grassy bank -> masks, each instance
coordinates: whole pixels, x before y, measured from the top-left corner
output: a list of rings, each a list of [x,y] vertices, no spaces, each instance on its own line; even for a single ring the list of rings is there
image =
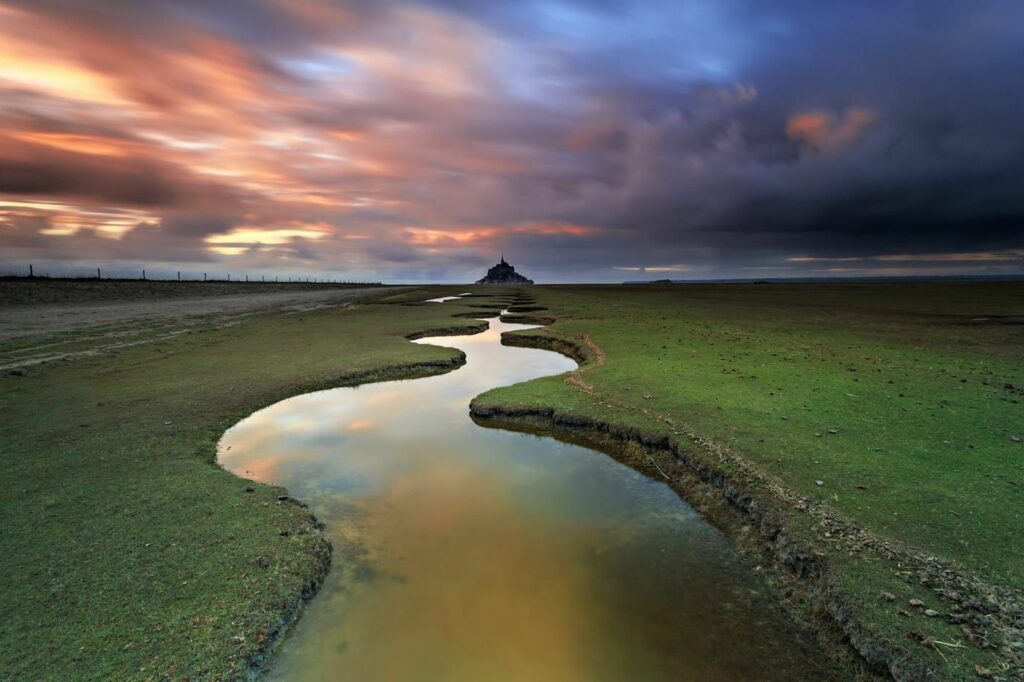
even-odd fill
[[[248,674],[316,586],[329,561],[329,548],[309,513],[279,489],[245,482],[215,466],[215,445],[225,429],[254,410],[293,394],[333,385],[446,371],[462,360],[457,350],[411,344],[403,336],[425,329],[471,329],[479,323],[451,318],[452,309],[438,306],[364,305],[351,308],[258,316],[230,327],[199,329],[175,337],[64,362],[48,363],[0,375],[0,458],[5,480],[0,490],[0,613],[0,679],[231,679]],[[403,300],[427,297],[428,291],[402,293]]]
[[[474,402],[475,412],[541,416],[564,425],[588,425],[665,445],[692,458],[695,465],[739,482],[735,500],[773,518],[766,528],[782,528],[809,553],[800,570],[814,570],[833,591],[832,609],[854,619],[878,664],[916,658],[944,679],[976,679],[979,671],[1010,679],[1019,674],[1024,576],[1024,420],[1024,287],[1019,283],[910,283],[855,285],[534,287],[529,293],[548,311],[528,313],[557,319],[551,328],[523,333],[518,343],[555,344],[587,361],[583,371],[569,378],[546,378],[485,394]],[[825,610],[826,599],[805,606],[808,611]]]
[[[589,425],[654,446],[628,450],[623,460],[692,494],[684,479],[706,478],[700,494],[722,499],[693,502],[715,520],[715,505],[744,509],[730,530],[743,547],[744,522],[770,537],[792,576],[770,574],[795,612],[813,621],[849,619],[880,661],[919,660],[941,679],[977,679],[976,667],[1012,680],[1022,628],[1024,476],[1024,439],[1024,285],[990,283],[906,285],[537,287],[518,289],[520,313],[550,328],[517,333],[518,343],[556,348],[585,362],[580,372],[491,391],[474,401],[475,410],[532,417],[585,436]],[[215,444],[225,429],[254,410],[293,394],[334,385],[446,371],[461,361],[458,351],[408,343],[404,337],[479,326],[463,316],[486,299],[435,306],[414,301],[463,289],[416,289],[389,294],[386,303],[261,316],[91,356],[29,367],[0,377],[0,456],[6,474],[1,493],[0,679],[229,679],[249,674],[317,585],[330,552],[308,512],[278,489],[244,482],[214,466]],[[834,593],[815,595],[790,588],[810,575]]]

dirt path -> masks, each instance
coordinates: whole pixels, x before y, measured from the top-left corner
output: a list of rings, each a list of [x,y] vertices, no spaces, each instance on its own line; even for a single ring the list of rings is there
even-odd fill
[[[269,312],[291,312],[348,305],[355,301],[382,293],[400,291],[393,287],[362,288],[310,290],[157,299],[5,306],[0,308],[0,369],[11,369],[83,355],[89,355],[166,338],[199,327],[232,325],[251,314]]]

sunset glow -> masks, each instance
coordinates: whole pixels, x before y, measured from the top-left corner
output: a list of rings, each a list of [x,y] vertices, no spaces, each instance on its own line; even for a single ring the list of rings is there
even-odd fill
[[[1022,8],[1011,3],[962,3],[896,40],[879,34],[870,12],[787,3],[754,8],[730,2],[640,6],[557,0],[504,9],[416,2],[370,6],[325,0],[228,4],[0,1],[0,265],[13,273],[32,261],[72,273],[104,264],[171,271],[218,263],[234,271],[301,271],[357,278],[471,280],[503,250],[542,280],[620,280],[623,271],[684,272],[709,277],[834,273],[834,263],[858,258],[869,264],[894,260],[955,273],[996,274],[1022,271],[1023,188],[1014,102],[1018,100]],[[892,27],[917,21],[909,15],[889,17]]]

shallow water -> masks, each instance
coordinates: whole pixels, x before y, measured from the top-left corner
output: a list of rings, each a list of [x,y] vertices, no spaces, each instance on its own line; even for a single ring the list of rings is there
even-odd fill
[[[419,340],[464,350],[468,365],[436,377],[329,390],[295,397],[256,413],[228,431],[221,442],[221,464],[242,476],[287,487],[292,495],[308,502],[335,544],[334,565],[323,588],[280,649],[267,678],[275,680],[816,680],[824,677],[725,539],[662,483],[649,479],[597,452],[545,438],[479,427],[468,418],[468,401],[483,390],[573,369],[576,363],[550,351],[500,346],[500,332],[527,327],[490,319],[487,333]]]

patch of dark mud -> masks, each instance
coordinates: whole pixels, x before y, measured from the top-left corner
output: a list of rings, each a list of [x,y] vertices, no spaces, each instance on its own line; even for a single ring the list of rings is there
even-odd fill
[[[537,312],[547,310],[547,308],[543,306],[529,305],[511,305],[507,307],[508,312],[519,313],[524,313]]]

